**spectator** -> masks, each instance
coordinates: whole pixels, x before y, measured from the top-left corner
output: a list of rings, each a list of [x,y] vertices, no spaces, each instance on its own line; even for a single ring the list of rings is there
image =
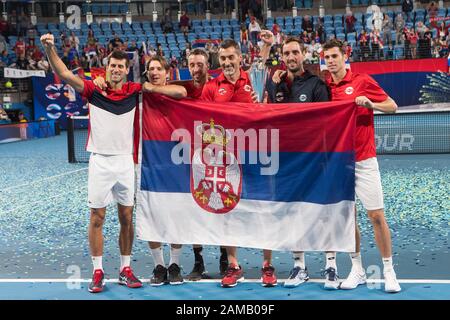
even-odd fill
[[[281,46],[282,42],[281,29],[278,24],[274,23],[272,27],[272,32],[274,36],[274,46]]]
[[[376,60],[380,60],[381,54],[381,49],[383,48],[383,44],[380,33],[378,29],[374,29],[370,34],[370,38],[372,53],[371,51],[372,59]]]
[[[89,64],[89,69],[93,68],[99,68],[103,67],[102,60],[100,56],[96,54],[92,55],[90,55]]]
[[[349,45],[347,41],[344,41],[344,49],[345,53],[349,59],[351,58],[353,53],[353,49],[352,49],[351,45]],[[322,51],[322,48],[321,46],[319,53],[319,55]]]
[[[248,42],[249,40],[249,36],[248,31],[246,27],[245,23],[243,23],[241,24],[240,33],[240,42]]]
[[[87,40],[87,44],[90,46],[95,46],[97,41],[96,40],[94,36],[93,30],[89,29]]]
[[[19,55],[15,63],[15,67],[19,69],[26,70],[28,69],[29,63],[29,62],[26,57],[25,54],[20,54],[22,55]]]
[[[72,45],[74,45],[77,51],[79,51],[80,40],[79,39],[72,30],[70,37],[69,38],[69,39]]]
[[[26,46],[26,53],[31,53],[29,52],[33,53],[36,49],[38,49],[36,45],[35,44],[34,38],[32,38],[28,40],[28,44]]]
[[[306,31],[309,35],[313,30],[313,24],[309,15],[305,15],[303,18],[301,26],[303,31]]]
[[[383,39],[383,43],[389,47],[390,50],[392,47],[392,36],[393,24],[390,18],[387,14],[384,14],[384,18],[382,24]]]
[[[29,51],[30,54],[32,59],[37,62],[41,59],[43,55],[41,51],[36,47],[37,48],[35,48],[31,51]]]
[[[369,34],[368,36],[365,30],[363,30],[359,36],[358,39],[358,43],[360,48],[361,54],[361,58],[364,58],[366,61],[369,57],[369,52],[370,54],[369,45]]]
[[[427,9],[429,20],[430,18],[430,22],[433,22],[434,18],[436,18],[436,17],[438,13],[438,7],[434,1],[432,1],[429,5]]]
[[[185,34],[189,32],[190,22],[190,20],[186,12],[187,11],[182,11],[182,16],[181,14],[180,20],[179,27],[180,25],[181,32],[185,33]]]
[[[134,52],[139,50],[138,49],[138,48],[135,40],[132,40],[131,42],[126,49],[126,51]]]
[[[180,74],[176,57],[172,57],[172,58],[170,62],[169,77],[169,81],[175,81],[180,80]]]
[[[18,122],[20,123],[24,123],[28,122],[28,121],[24,115],[24,113],[23,112],[19,112],[18,117]]]
[[[429,29],[426,26],[424,31],[423,36],[419,37],[418,46],[418,52],[419,58],[431,58],[432,56],[431,50],[432,38],[432,34]]]
[[[420,40],[421,39],[425,36],[424,35],[425,31],[426,33],[427,28],[422,21],[418,21],[417,23],[416,30],[418,34]]]
[[[152,57],[156,56],[157,53],[156,52],[154,48],[152,48],[154,47],[150,45],[148,51],[148,56],[150,57]],[[189,44],[189,49],[190,47],[190,42]]]
[[[19,37],[13,49],[17,57],[21,55],[25,55],[26,49],[26,47],[22,37]]]
[[[300,37],[300,38],[304,44],[309,44],[311,43],[311,39],[307,31],[305,30],[304,30],[301,36]]]
[[[11,121],[8,116],[8,115],[4,109],[0,108],[0,124],[7,124],[11,123]]]
[[[123,40],[116,34],[114,34],[114,38],[109,41],[111,42],[109,42],[112,46],[111,51],[112,53],[113,49],[120,47],[119,48],[123,46]]]
[[[405,59],[411,59],[411,51],[410,38],[410,34],[409,36],[410,31],[406,26],[403,31],[404,47],[405,55]]]
[[[49,63],[44,55],[43,54],[40,60],[39,60],[37,64],[37,68],[38,70],[42,70],[46,72],[47,73],[49,71],[50,67]]]
[[[357,20],[354,16],[352,12],[346,14],[345,20],[346,32],[349,33],[355,32],[355,26],[354,28],[355,23]]]
[[[163,29],[164,33],[166,33],[173,32],[173,28],[171,16],[170,9],[167,9],[166,8],[165,13],[161,21],[161,25]]]
[[[317,29],[316,38],[316,42],[323,43],[327,42],[326,41],[326,30],[324,26],[324,24],[320,23]]]
[[[164,52],[162,48],[162,45],[159,43],[157,43],[157,47],[156,54],[158,56],[162,56],[162,57],[164,56]]]
[[[30,70],[37,70],[37,61],[32,58],[29,52],[28,54],[27,52],[26,57],[26,58],[28,62],[27,69]]]
[[[402,14],[398,13],[396,17],[394,22],[396,33],[396,44],[403,44],[403,31],[405,26],[405,22],[403,18]]]
[[[441,47],[440,49],[439,40],[437,39],[435,39],[431,41],[433,42],[432,48],[433,46],[432,53],[432,57],[435,58],[439,58],[440,56],[440,54],[439,54]]]
[[[416,52],[417,48],[418,36],[414,28],[412,28],[409,33],[408,35],[408,39],[410,44],[411,57],[412,59],[416,59]]]
[[[430,25],[434,26],[437,31],[437,39],[444,41],[445,41],[449,33],[450,24],[446,26],[445,22],[441,22],[439,26],[440,27],[436,26],[436,24],[435,22]]]
[[[211,70],[218,69],[220,66],[218,52],[218,47],[215,45],[214,44],[211,48],[211,49],[209,52],[209,62],[210,68]]]
[[[0,67],[9,67],[12,63],[12,62],[8,54],[8,52],[7,50],[3,50],[1,53],[0,60]]]
[[[404,14],[406,17],[406,22],[412,22],[412,12],[414,8],[414,5],[412,0],[403,0],[402,3],[402,10]]]
[[[251,17],[251,23],[249,24],[249,28],[250,40],[252,44],[252,45],[256,46],[258,41],[259,36],[261,32],[261,28],[255,17]]]

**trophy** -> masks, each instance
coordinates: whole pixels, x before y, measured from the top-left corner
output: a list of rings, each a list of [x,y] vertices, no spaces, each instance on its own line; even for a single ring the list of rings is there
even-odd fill
[[[257,56],[252,64],[250,72],[250,78],[254,92],[257,94],[258,102],[263,102],[266,81],[267,79],[268,71],[261,58],[258,57]]]

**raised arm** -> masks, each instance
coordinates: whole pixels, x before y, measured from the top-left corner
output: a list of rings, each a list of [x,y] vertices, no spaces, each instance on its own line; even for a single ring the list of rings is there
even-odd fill
[[[175,99],[179,99],[186,98],[187,96],[187,92],[185,88],[183,86],[179,85],[170,84],[161,86],[157,86],[152,84],[149,82],[145,82],[143,85],[143,92],[156,93],[165,95]]]
[[[262,59],[262,63],[265,64],[270,54],[270,51],[272,46],[274,42],[274,36],[272,32],[268,30],[262,30],[260,35],[262,40],[263,44],[260,51],[260,55]]]
[[[82,93],[84,90],[84,82],[80,78],[76,76],[70,71],[59,57],[55,48],[54,41],[54,36],[51,34],[42,35],[40,39],[48,58],[48,60],[54,72],[64,81],[68,84],[72,86],[77,92]]]

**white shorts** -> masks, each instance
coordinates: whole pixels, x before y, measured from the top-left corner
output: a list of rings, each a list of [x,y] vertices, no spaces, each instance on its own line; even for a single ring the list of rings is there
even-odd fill
[[[92,153],[89,162],[88,187],[88,206],[91,208],[104,208],[114,201],[125,206],[134,206],[135,182],[135,175],[133,155],[105,155]]]
[[[376,210],[384,208],[383,193],[382,189],[381,178],[377,159],[378,158],[374,157],[361,161],[355,163],[355,191],[356,195],[361,201],[366,210]]]

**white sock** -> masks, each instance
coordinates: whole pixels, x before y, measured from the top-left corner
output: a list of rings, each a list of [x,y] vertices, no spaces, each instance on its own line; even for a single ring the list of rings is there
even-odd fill
[[[393,270],[393,263],[392,256],[387,258],[382,258],[383,266],[384,271]]]
[[[128,256],[121,255],[120,258],[120,272],[126,267],[130,267],[131,258],[132,257],[128,255]]]
[[[102,262],[102,256],[94,256],[90,257],[92,258],[93,267],[94,271],[99,269],[103,271]]]
[[[293,252],[294,262],[294,267],[299,267],[303,269],[305,269],[305,257],[304,252]]]
[[[151,249],[151,251],[154,262],[155,267],[158,265],[165,267],[163,252],[161,245],[160,247],[155,249]]]
[[[173,264],[174,263],[178,265],[178,266],[180,265],[179,260],[181,254],[182,248],[175,248],[171,247],[170,252],[170,261],[169,266]]]
[[[326,269],[330,268],[334,268],[337,272],[336,257],[336,252],[326,252]]]
[[[357,269],[358,270],[362,273],[364,272],[364,269],[362,265],[362,261],[360,252],[355,252],[357,253],[350,253],[350,255],[352,263],[352,267]]]

